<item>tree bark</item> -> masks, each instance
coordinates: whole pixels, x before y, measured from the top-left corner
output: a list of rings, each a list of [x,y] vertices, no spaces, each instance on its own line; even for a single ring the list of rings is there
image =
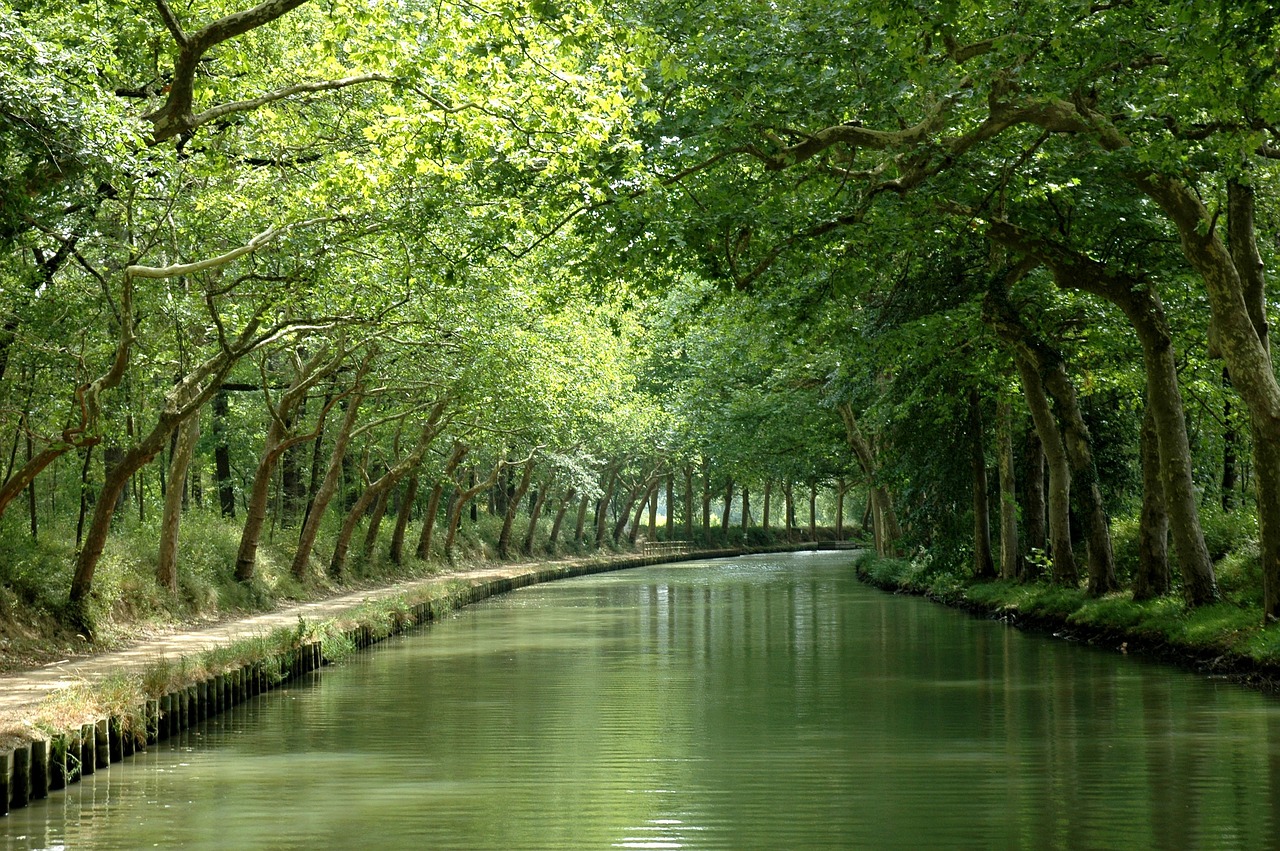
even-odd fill
[[[675,488],[674,484],[675,480],[674,465],[666,477],[666,503],[664,527],[664,536],[667,541],[676,540],[675,527],[675,503],[674,496]]]
[[[156,576],[159,585],[174,594],[178,591],[177,570],[177,551],[180,534],[183,484],[194,453],[199,434],[199,416],[191,416],[177,430],[178,440],[171,457],[169,476],[169,487],[165,495],[161,524]]]
[[[452,482],[454,474],[470,450],[468,446],[460,441],[455,441],[440,477],[433,486],[424,515],[423,522],[416,550],[417,558],[426,562],[430,555],[430,550],[434,527],[437,519],[445,482]]]
[[[508,561],[511,557],[511,537],[515,519],[520,505],[531,484],[535,461],[536,453],[532,453],[524,465],[518,483],[514,485],[514,489],[506,494],[506,510],[504,514],[504,520],[498,543],[498,554],[501,559]]]
[[[538,491],[530,511],[528,527],[521,548],[521,553],[526,556],[532,555],[537,528],[550,489],[549,486],[542,486]],[[556,520],[562,519],[562,514],[558,514]],[[558,533],[558,523],[554,529]]]
[[[589,508],[590,501],[584,493],[579,499],[579,506],[576,518],[574,540],[575,546],[581,547],[584,542],[584,528],[586,515]]]
[[[1018,545],[1018,515],[1012,434],[1012,408],[1007,399],[1000,399],[997,404],[997,448],[1001,511],[1000,522],[1000,537],[1001,545],[1000,574],[1002,579],[1013,580],[1018,576],[1021,560]]]
[[[420,482],[419,472],[415,471],[408,480],[398,511],[389,552],[391,562],[398,565],[403,563],[403,557],[404,541]]]
[[[612,500],[620,464],[612,463],[606,468],[603,489],[597,505],[595,543],[597,549],[604,545],[608,519],[608,509]]]
[[[1037,579],[1040,571],[1040,564],[1032,557],[1036,554],[1044,555],[1047,550],[1047,528],[1045,494],[1045,454],[1039,437],[1034,427],[1027,432],[1024,453],[1026,476],[1024,499],[1024,513],[1028,553],[1022,562],[1021,578],[1031,580]]]
[[[417,469],[430,446],[441,430],[440,422],[451,400],[446,397],[438,401],[427,416],[414,449],[362,492],[347,515],[337,537],[329,566],[329,575],[336,578],[341,576],[345,568],[347,552],[356,527],[375,500],[382,502],[385,494],[407,475]],[[371,527],[376,529],[375,523],[371,521]],[[380,521],[380,513],[375,520]]]
[[[577,492],[575,487],[569,487],[561,497],[548,539],[548,545],[549,551],[554,552],[562,526],[563,520],[572,501]]]
[[[684,540],[693,541],[694,513],[694,497],[692,464],[686,464],[684,469],[685,479],[685,521]]]
[[[459,489],[452,504],[449,514],[444,547],[445,557],[452,563],[454,559],[454,547],[463,509],[475,496],[493,486],[506,465],[504,460],[499,460],[493,469],[489,477],[483,481],[474,483],[466,489]]]
[[[980,579],[988,579],[996,576],[993,558],[990,531],[989,500],[983,419],[981,413],[981,399],[976,389],[970,389],[968,396],[968,416],[974,526],[973,540],[974,554],[974,577]]]
[[[1071,542],[1070,515],[1071,469],[1063,442],[1038,370],[1027,358],[1015,352],[1014,358],[1021,380],[1027,405],[1037,432],[1047,465],[1049,482],[1048,504],[1050,552],[1052,563],[1052,578],[1055,583],[1068,587],[1078,587],[1079,577]]]
[[[1169,516],[1166,510],[1166,490],[1162,481],[1156,420],[1152,406],[1149,402],[1144,413],[1140,443],[1143,483],[1143,497],[1138,536],[1138,568],[1134,578],[1133,594],[1134,600],[1142,600],[1167,594],[1172,586],[1168,556]]]
[[[901,531],[889,492],[879,481],[879,467],[873,448],[861,431],[851,405],[847,403],[840,403],[837,408],[846,427],[846,439],[866,477],[871,494],[873,535],[877,554],[883,557],[897,554],[896,542],[901,538]]]
[[[319,532],[324,513],[337,493],[342,477],[342,472],[350,441],[364,396],[364,377],[367,366],[367,360],[356,376],[355,383],[347,400],[347,408],[337,433],[325,474],[317,490],[299,536],[299,542],[291,568],[292,575],[300,581],[308,577],[310,556]]]
[[[748,536],[750,524],[750,498],[748,486],[743,485],[741,494],[742,498],[742,514],[741,518],[743,537],[745,543]]]
[[[764,487],[763,501],[761,522],[762,530],[767,536],[770,528],[770,516],[771,510],[772,480],[766,480]]]
[[[723,508],[721,516],[721,534],[727,538],[730,523],[732,503],[735,483],[731,477],[726,479]]]
[[[223,517],[234,518],[236,514],[235,493],[230,460],[230,451],[227,439],[227,421],[229,414],[229,397],[225,391],[221,390],[214,397],[212,410],[214,439],[215,473],[221,513]]]
[[[809,515],[809,537],[810,541],[816,543],[817,539],[816,508],[817,486],[817,482],[811,482],[809,489],[809,497],[808,501]]]
[[[321,411],[319,419],[320,424],[314,432],[303,436],[289,435],[289,425],[311,386],[322,377],[336,370],[340,362],[340,357],[324,363],[325,350],[321,351],[305,364],[299,364],[296,375],[276,405],[272,405],[270,398],[266,399],[271,421],[258,463],[247,503],[246,516],[235,565],[235,578],[241,582],[250,581],[254,576],[257,551],[268,512],[274,471],[279,460],[288,450],[301,443],[318,438],[328,408]]]

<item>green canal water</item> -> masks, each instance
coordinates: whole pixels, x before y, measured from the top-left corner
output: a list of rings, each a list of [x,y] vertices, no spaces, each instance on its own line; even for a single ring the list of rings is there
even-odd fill
[[[1223,682],[979,620],[914,598],[892,596],[858,584],[845,553],[749,557],[646,568],[531,587],[484,602],[269,695],[0,821],[0,848],[417,849],[1261,848],[1280,844],[1280,702]]]

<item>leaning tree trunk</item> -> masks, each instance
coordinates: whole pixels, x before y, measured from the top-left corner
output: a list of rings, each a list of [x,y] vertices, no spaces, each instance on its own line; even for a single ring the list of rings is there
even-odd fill
[[[863,434],[850,404],[840,403],[838,410],[846,428],[846,439],[868,482],[871,493],[873,533],[877,555],[888,556],[896,554],[896,542],[901,536],[901,531],[889,492],[879,481],[878,464],[871,444]]]
[[[169,473],[169,486],[166,493],[162,516],[156,574],[158,584],[172,593],[176,593],[178,589],[177,574],[177,549],[180,533],[183,485],[191,462],[199,435],[199,416],[194,416],[187,419],[178,429],[178,440],[172,454]]]
[[[1033,558],[1037,553],[1044,555],[1047,547],[1047,527],[1045,497],[1045,454],[1039,437],[1034,428],[1027,431],[1024,453],[1026,476],[1024,502],[1024,514],[1026,533],[1027,553],[1022,562],[1020,578],[1032,580],[1039,578],[1040,564]]]
[[[1144,415],[1140,442],[1143,482],[1143,496],[1138,539],[1138,568],[1134,578],[1133,595],[1134,600],[1142,600],[1166,594],[1172,585],[1168,557],[1169,516],[1166,510],[1165,488],[1161,480],[1161,468],[1155,418],[1152,406],[1148,403]]]
[[[973,545],[974,549],[974,577],[980,579],[994,578],[996,574],[993,560],[990,531],[989,500],[985,450],[984,430],[978,391],[972,388],[968,395],[968,407],[969,443],[972,484],[972,497],[974,521]]]
[[[353,507],[349,510],[337,537],[329,566],[329,576],[336,578],[341,577],[345,567],[347,553],[356,527],[369,508],[377,501],[385,511],[385,497],[396,484],[419,467],[428,449],[441,430],[440,421],[449,403],[449,398],[438,401],[429,414],[413,450],[361,493]],[[382,515],[380,511],[370,524],[375,533]],[[366,553],[372,549],[372,542],[366,545]]]
[[[299,537],[299,542],[291,568],[292,575],[299,580],[305,579],[309,571],[310,556],[319,532],[323,517],[330,503],[338,492],[347,451],[364,396],[363,367],[347,402],[347,409],[337,433],[325,474],[316,492]]]
[[[638,539],[638,534],[646,508],[650,500],[655,499],[660,480],[655,477],[649,484],[643,496],[639,501],[628,537],[628,543],[634,547]]]
[[[521,548],[521,553],[526,556],[532,555],[537,528],[549,491],[549,487],[543,486],[538,491],[531,508],[528,526]],[[557,520],[562,519],[563,512],[557,514]],[[558,523],[554,529],[558,534]]]
[[[607,534],[608,509],[611,502],[619,471],[619,464],[610,464],[605,473],[605,484],[597,505],[596,520],[595,545],[597,549],[604,545],[606,532]]]
[[[721,516],[721,534],[727,537],[731,515],[732,502],[735,484],[732,478],[727,478],[725,487],[723,508]]]
[[[419,473],[415,471],[410,477],[407,483],[405,492],[402,496],[393,533],[389,551],[389,558],[393,564],[402,564],[403,558],[404,539],[411,516],[420,481]]]
[[[443,492],[445,482],[451,482],[456,471],[470,450],[468,446],[460,441],[455,441],[440,478],[436,482],[429,497],[416,550],[417,558],[423,561],[428,560],[435,525]]]
[[[1021,561],[1018,549],[1018,528],[1017,519],[1018,509],[1015,490],[1014,460],[1012,437],[1012,409],[1007,399],[1001,398],[997,404],[997,448],[1000,497],[1000,540],[1001,544],[1000,575],[1002,579],[1013,580],[1018,574]]]
[[[580,498],[580,502],[576,518],[574,540],[575,547],[581,547],[584,542],[584,530],[586,515],[589,509],[590,501],[584,493]]]
[[[468,503],[478,494],[490,488],[495,484],[506,465],[503,460],[499,460],[488,478],[481,482],[475,483],[464,490],[459,490],[451,506],[447,523],[444,550],[446,559],[452,562],[454,558],[454,548],[457,532],[460,525],[462,512]]]
[[[548,539],[548,551],[554,552],[566,513],[576,493],[576,488],[569,487],[561,497]]]
[[[226,391],[220,390],[214,397],[212,406],[214,443],[215,473],[221,513],[223,517],[234,518],[236,513],[235,493],[230,460],[230,450],[227,438],[227,421],[229,414],[229,399]]]
[[[1032,363],[1018,352],[1014,357],[1022,383],[1025,399],[1041,444],[1048,469],[1049,486],[1048,505],[1050,550],[1052,561],[1052,578],[1055,583],[1069,587],[1079,586],[1079,576],[1071,544],[1070,513],[1071,470],[1063,443],[1038,371]]]
[[[361,557],[367,560],[371,557],[375,549],[380,531],[380,527],[390,503],[392,488],[388,487],[380,494],[374,503],[373,508],[369,515],[365,538],[361,550]]]
[[[694,515],[694,497],[692,464],[686,464],[684,469],[685,477],[685,521],[684,540],[693,541]]]
[[[498,554],[501,559],[508,561],[511,557],[511,537],[517,512],[521,503],[531,484],[533,471],[535,466],[535,453],[533,453],[525,463],[519,480],[512,491],[507,492],[506,509],[498,543]]]
[[[766,480],[764,488],[761,523],[763,533],[767,536],[770,528],[771,499],[772,491],[772,480]]]

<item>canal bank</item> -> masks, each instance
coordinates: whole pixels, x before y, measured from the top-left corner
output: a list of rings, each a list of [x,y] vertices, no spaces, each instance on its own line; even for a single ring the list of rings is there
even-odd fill
[[[343,655],[487,597],[542,582],[659,563],[811,548],[803,544],[760,548],[694,549],[678,544],[658,545],[634,553],[534,564],[501,564],[448,573],[304,604],[253,617],[137,643],[121,651],[65,661],[0,677],[0,733],[4,738],[0,776],[0,811],[21,807],[159,741]],[[78,697],[60,700],[74,691]]]
[[[910,560],[878,557],[867,552],[857,560],[856,571],[860,580],[885,591],[920,596],[981,617],[1000,620],[1024,630],[1050,634],[1057,638],[1130,654],[1138,654],[1216,678],[1224,678],[1272,694],[1280,693],[1280,624],[1262,625],[1260,610],[1228,601],[1193,608],[1173,595],[1136,602],[1127,591],[1093,599],[1082,590],[1045,584],[998,580],[980,582],[946,573],[928,573]]]

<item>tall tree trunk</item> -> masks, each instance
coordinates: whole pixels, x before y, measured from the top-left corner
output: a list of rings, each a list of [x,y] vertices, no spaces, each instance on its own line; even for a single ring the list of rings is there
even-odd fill
[[[1012,433],[1012,408],[1007,399],[1001,398],[997,404],[997,448],[1001,514],[1000,519],[1000,538],[1001,544],[1000,575],[1002,579],[1013,580],[1018,576],[1021,560],[1018,545],[1018,508],[1017,504]]]
[[[817,533],[816,512],[817,482],[811,482],[809,489],[809,535],[810,541],[816,543],[818,538]]]
[[[691,464],[686,464],[684,469],[685,479],[685,521],[684,540],[693,541],[694,515],[694,503],[693,472]]]
[[[271,423],[262,449],[247,503],[245,520],[235,566],[235,578],[242,583],[252,579],[255,572],[257,552],[269,507],[273,475],[278,462],[290,449],[302,443],[319,437],[328,408],[321,411],[316,431],[303,435],[289,435],[289,424],[311,385],[320,377],[321,359],[319,354],[300,368],[296,377],[274,407],[268,398],[267,404],[271,409]]]
[[[215,473],[221,513],[223,517],[234,518],[236,514],[235,492],[230,460],[230,450],[227,438],[229,411],[229,398],[226,390],[220,390],[213,399],[212,414],[214,441]]]
[[[576,518],[574,541],[575,546],[581,547],[585,543],[584,538],[584,528],[586,516],[589,508],[590,501],[584,493],[580,498],[580,502]]]
[[[1229,371],[1224,367],[1222,373],[1222,384],[1224,392],[1223,415],[1223,457],[1221,483],[1221,504],[1224,512],[1231,512],[1236,506],[1237,464],[1237,446],[1238,438],[1234,427],[1230,394],[1230,382]]]
[[[672,466],[666,477],[666,497],[664,527],[664,540],[671,541],[675,539],[675,518],[674,483],[675,479],[674,466]]]
[[[644,494],[639,500],[628,537],[628,543],[634,547],[638,539],[638,533],[646,507],[649,502],[656,499],[657,490],[661,480],[655,476],[650,479]]]
[[[896,543],[901,537],[901,531],[889,492],[879,481],[879,467],[872,445],[863,434],[850,404],[840,403],[838,409],[846,430],[846,439],[866,478],[871,495],[873,532],[877,554],[881,556],[888,556],[897,554]]]
[[[365,536],[361,549],[361,557],[367,560],[371,557],[376,547],[381,524],[384,518],[389,505],[393,487],[388,487],[381,492],[373,503],[372,509],[369,513]]]
[[[669,477],[662,477],[654,486],[651,497],[648,501],[649,508],[647,537],[649,541],[656,541],[657,517],[657,512],[659,499],[658,486],[664,479],[669,481]]]
[[[409,478],[398,509],[396,522],[389,551],[389,557],[392,563],[398,565],[403,563],[403,557],[404,541],[420,482],[420,475],[416,470]]]
[[[1034,428],[1027,431],[1024,453],[1026,476],[1024,499],[1024,514],[1028,552],[1022,563],[1021,578],[1033,580],[1038,578],[1040,566],[1034,557],[1037,552],[1042,556],[1047,550],[1047,525],[1045,495],[1045,454],[1039,437]]]
[[[595,546],[597,549],[604,545],[608,519],[608,511],[616,484],[620,464],[612,463],[606,468],[602,493],[597,504],[596,521]]]
[[[532,453],[524,464],[518,483],[512,485],[514,489],[506,492],[504,520],[498,543],[498,554],[501,559],[508,561],[511,557],[511,537],[517,512],[524,497],[531,485],[536,453]]]
[[[165,495],[162,517],[156,574],[157,584],[175,594],[178,590],[177,571],[177,551],[180,535],[183,483],[192,459],[199,434],[199,416],[191,416],[177,430],[178,440],[171,457],[169,476],[170,485]]]
[[[348,511],[335,543],[329,566],[329,575],[336,578],[341,576],[345,569],[347,552],[356,527],[370,507],[376,500],[385,511],[385,497],[398,482],[416,470],[421,463],[428,449],[441,430],[440,422],[450,401],[447,397],[438,401],[428,415],[413,450],[370,485],[361,493],[352,509]],[[372,518],[370,526],[376,536],[377,523],[381,520],[382,512],[377,512],[376,518]],[[366,552],[372,548],[371,542],[366,545]]]
[[[445,556],[452,563],[454,559],[454,549],[457,533],[461,520],[461,514],[467,504],[478,494],[493,487],[505,466],[505,461],[499,460],[488,478],[483,481],[477,482],[473,479],[472,483],[468,488],[459,490],[451,506],[447,523],[444,547]]]
[[[572,501],[577,492],[575,487],[569,487],[561,497],[548,539],[548,550],[554,553],[562,525],[563,520]]]
[[[1071,470],[1061,436],[1039,373],[1034,364],[1020,354],[1014,355],[1028,408],[1039,437],[1048,469],[1049,487],[1048,506],[1050,551],[1053,568],[1053,582],[1069,587],[1079,586],[1079,576],[1071,543],[1070,514]]]
[[[981,399],[977,389],[970,389],[968,396],[968,421],[974,524],[973,542],[974,552],[974,576],[981,580],[996,577],[991,543],[988,487],[984,427],[981,411]]]
[[[1140,441],[1143,482],[1143,498],[1138,535],[1138,568],[1134,578],[1133,597],[1137,601],[1167,594],[1172,586],[1168,556],[1169,516],[1166,510],[1165,489],[1161,479],[1161,467],[1155,417],[1152,406],[1148,403],[1144,415]]]
[[[526,556],[532,555],[537,528],[550,489],[549,486],[544,486],[539,489],[531,507],[528,526],[521,548],[521,553]],[[560,520],[563,514],[558,514],[556,519]],[[555,529],[558,533],[558,523]]]
[[[734,489],[734,482],[732,478],[726,478],[723,507],[721,517],[721,534],[727,538],[728,532],[730,526],[731,512]]]
[[[710,541],[711,496],[709,466],[709,460],[704,458],[701,465],[702,495],[702,536],[704,541]]]
[[[793,483],[788,479],[784,484],[784,524],[786,540],[789,543],[794,541],[793,531],[795,527],[795,517],[793,491]]]
[[[620,506],[617,519],[612,530],[612,540],[616,543],[621,541],[622,534],[630,519],[637,502],[640,501],[643,509],[642,496],[648,493],[650,484],[649,476],[642,472],[632,487],[628,490],[627,495]],[[637,520],[632,526],[634,532]]]
[[[455,441],[440,477],[433,486],[423,518],[423,522],[416,550],[417,557],[423,561],[427,561],[430,555],[430,550],[434,527],[436,522],[445,483],[452,481],[456,471],[471,449],[460,441]]]
[[[835,539],[838,541],[844,541],[844,504],[848,486],[844,478],[837,479],[837,495],[835,529]]]
[[[747,539],[750,525],[750,501],[749,490],[747,486],[743,485],[741,494],[742,500],[742,509],[741,520],[744,543]]]
[[[364,381],[365,367],[361,367],[350,395],[346,401],[346,411],[337,433],[325,474],[317,490],[310,510],[303,524],[291,569],[292,575],[299,580],[304,580],[309,572],[310,556],[319,532],[325,511],[338,492],[348,448],[365,392]]]
[[[762,531],[767,535],[770,529],[771,511],[772,480],[765,480],[761,521]]]

